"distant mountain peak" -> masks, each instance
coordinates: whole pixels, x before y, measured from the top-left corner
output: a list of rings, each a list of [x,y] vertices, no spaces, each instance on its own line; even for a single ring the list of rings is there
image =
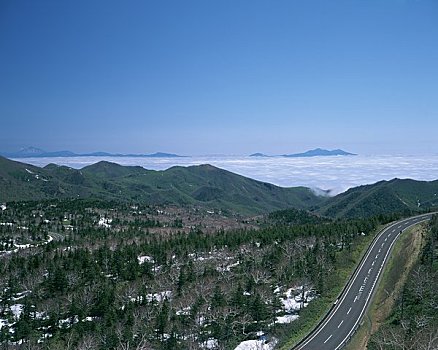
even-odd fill
[[[254,153],[249,156],[251,157],[271,157],[267,155],[259,152],[255,153]]]
[[[144,156],[149,157],[182,157],[182,156],[175,154],[171,153],[157,152],[156,153],[144,155]]]
[[[316,148],[302,153],[289,154],[285,154],[282,156],[287,157],[304,157],[325,156],[347,156],[358,155],[356,154],[347,152],[341,149],[327,150],[328,149]]]

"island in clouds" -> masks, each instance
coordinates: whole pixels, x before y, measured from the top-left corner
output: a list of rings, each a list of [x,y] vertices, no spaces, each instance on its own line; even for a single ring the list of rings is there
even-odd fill
[[[60,157],[89,157],[93,156],[100,157],[144,157],[161,158],[165,158],[186,157],[177,154],[169,153],[158,152],[150,154],[124,154],[116,153],[118,154],[103,152],[81,153],[76,153],[69,151],[59,151],[49,152],[38,148],[32,147],[27,147],[15,152],[1,152],[0,155],[10,158],[27,158]]]
[[[280,155],[283,157],[298,157],[296,158],[303,157],[328,156],[351,156],[358,155],[353,153],[347,152],[341,149],[329,150],[318,148],[301,153],[287,154]],[[250,155],[250,157],[273,157],[262,153],[255,153]]]

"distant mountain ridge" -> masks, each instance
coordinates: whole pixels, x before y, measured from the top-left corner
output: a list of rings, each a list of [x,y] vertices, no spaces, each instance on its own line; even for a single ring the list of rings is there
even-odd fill
[[[301,153],[289,154],[285,154],[282,156],[287,157],[306,157],[325,156],[347,156],[358,155],[356,154],[347,152],[341,149],[329,150],[318,148],[311,150]]]
[[[142,157],[165,158],[169,158],[186,157],[177,154],[169,153],[158,152],[151,154],[118,154],[103,152],[81,153],[75,153],[67,150],[61,151],[55,151],[51,152],[45,151],[41,149],[33,147],[28,147],[20,150],[16,152],[0,152],[0,155],[9,158],[29,158],[33,157],[37,158],[50,157],[84,157],[88,156],[113,157]]]
[[[328,156],[351,156],[358,155],[353,153],[347,152],[341,149],[328,150],[326,149],[317,148],[315,149],[309,150],[305,152],[301,153],[288,154],[278,155],[281,157],[288,157],[292,158],[294,157],[298,158],[303,157]],[[261,153],[254,153],[249,156],[252,157],[274,157],[276,156],[272,156]]]

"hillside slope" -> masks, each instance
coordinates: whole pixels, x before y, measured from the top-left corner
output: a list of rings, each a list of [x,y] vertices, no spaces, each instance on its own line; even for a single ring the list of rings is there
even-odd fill
[[[0,157],[0,202],[20,200],[36,200],[40,199],[78,197],[92,197],[104,199],[138,201],[155,204],[199,205],[220,210],[230,210],[245,214],[262,213],[290,207],[303,209],[319,204],[326,199],[316,196],[307,188],[302,187],[292,188],[284,188],[251,179],[208,165],[185,167],[173,167],[164,171],[153,171],[138,167],[123,166],[108,162],[99,162],[79,170],[51,164],[41,168]]]
[[[350,189],[343,193],[331,198],[315,210],[322,215],[333,217],[364,217],[382,214],[388,214],[396,212],[410,211],[414,211],[438,205],[438,180],[434,181],[417,181],[409,179],[394,179],[390,181],[381,181],[371,185],[360,186]]]

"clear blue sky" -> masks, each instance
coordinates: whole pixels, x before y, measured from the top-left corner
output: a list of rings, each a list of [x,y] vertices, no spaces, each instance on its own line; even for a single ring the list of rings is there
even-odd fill
[[[205,154],[290,153],[316,147],[341,148],[360,153],[438,153],[438,0],[425,0],[241,1],[237,0],[167,1],[89,1],[1,0],[0,8],[0,149],[6,151],[30,145],[49,150],[132,152],[137,153],[161,151],[185,154]]]

